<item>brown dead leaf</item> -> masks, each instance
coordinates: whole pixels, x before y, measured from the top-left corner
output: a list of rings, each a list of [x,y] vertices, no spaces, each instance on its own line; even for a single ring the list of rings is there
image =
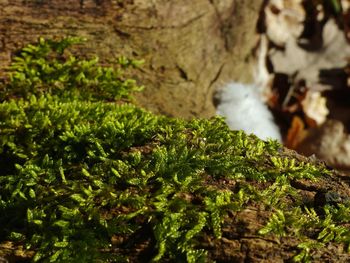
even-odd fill
[[[298,146],[304,139],[307,135],[307,131],[305,129],[305,125],[301,118],[298,116],[294,116],[290,127],[288,131],[287,136],[285,142],[285,146],[288,148],[292,149],[296,149]]]

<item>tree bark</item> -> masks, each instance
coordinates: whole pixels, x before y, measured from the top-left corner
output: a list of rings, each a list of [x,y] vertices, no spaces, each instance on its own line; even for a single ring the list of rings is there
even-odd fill
[[[12,52],[31,42],[35,42],[40,35],[47,38],[69,36],[83,36],[89,40],[80,52],[90,54],[97,54],[104,62],[123,54],[135,58],[145,59],[145,64],[135,77],[146,86],[145,91],[137,95],[138,104],[157,113],[186,118],[197,117],[210,117],[216,113],[212,101],[212,96],[215,89],[231,79],[244,82],[251,80],[251,51],[256,43],[255,29],[262,1],[226,0],[128,0],[121,1],[100,0],[0,0],[0,67],[8,65]]]

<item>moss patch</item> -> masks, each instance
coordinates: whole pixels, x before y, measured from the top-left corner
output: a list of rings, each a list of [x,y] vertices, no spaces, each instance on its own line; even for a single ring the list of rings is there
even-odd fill
[[[250,245],[264,259],[273,258],[268,252],[266,241],[263,245],[256,240],[271,239],[271,252],[281,239],[288,239],[289,252],[279,251],[280,258],[286,260],[307,261],[312,259],[314,251],[332,244],[344,252],[350,244],[350,231],[348,227],[350,207],[345,187],[341,188],[335,179],[330,183],[331,173],[321,164],[298,158],[285,152],[280,144],[274,141],[265,142],[239,131],[230,131],[221,118],[187,121],[154,115],[130,104],[104,101],[97,101],[94,95],[83,97],[70,95],[71,89],[61,94],[45,91],[37,95],[35,91],[10,99],[9,93],[13,84],[21,90],[27,86],[13,82],[4,87],[7,97],[0,105],[0,226],[0,244],[10,244],[15,250],[22,247],[30,260],[37,261],[84,262],[173,261],[177,262],[236,261],[247,259],[243,241],[249,237],[256,243]],[[327,182],[328,187],[312,187],[317,182]],[[311,191],[316,192],[317,198],[306,194]],[[317,205],[313,200],[321,200]]]

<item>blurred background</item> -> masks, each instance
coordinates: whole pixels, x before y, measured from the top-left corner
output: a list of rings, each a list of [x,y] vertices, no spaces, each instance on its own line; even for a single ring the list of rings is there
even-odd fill
[[[350,171],[350,80],[349,76],[350,72],[350,1],[346,0],[270,0],[264,2],[260,14],[257,29],[260,35],[260,41],[256,49],[261,51],[261,45],[266,45],[266,51],[264,55],[264,62],[259,70],[263,73],[264,99],[274,114],[277,123],[281,130],[284,145],[308,156],[314,155],[323,160],[329,165],[345,171]],[[262,41],[265,37],[268,41]]]

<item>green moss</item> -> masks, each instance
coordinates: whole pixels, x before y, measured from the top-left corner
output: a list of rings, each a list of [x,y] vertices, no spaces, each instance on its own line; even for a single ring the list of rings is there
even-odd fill
[[[58,41],[40,38],[36,45],[29,45],[19,51],[8,70],[9,76],[9,81],[4,85],[0,91],[0,101],[15,97],[21,97],[28,98],[32,95],[40,95],[48,93],[60,96],[60,98],[83,100],[107,100],[109,101],[130,98],[129,93],[135,91],[140,91],[143,87],[137,86],[135,81],[131,79],[125,79],[123,75],[125,69],[131,66],[137,68],[143,61],[131,60],[122,56],[110,66],[104,66],[98,65],[98,58],[86,59],[79,58],[71,54],[68,48],[82,43],[85,39],[69,37]]]
[[[8,240],[25,245],[26,249],[35,251],[34,261],[84,262],[127,261],[130,255],[112,241],[119,238],[127,241],[132,248],[137,242],[138,233],[146,234],[153,244],[149,253],[153,261],[168,260],[179,262],[205,262],[208,252],[200,244],[204,234],[220,240],[222,233],[222,224],[229,212],[242,211],[248,204],[259,203],[262,207],[276,212],[260,231],[260,235],[295,236],[306,241],[298,247],[301,251],[294,259],[298,261],[308,261],[310,250],[325,242],[333,241],[350,244],[350,234],[347,228],[341,227],[340,223],[349,221],[349,206],[325,207],[326,217],[320,218],[314,210],[304,207],[290,181],[297,178],[313,180],[327,173],[324,168],[294,160],[281,154],[281,145],[274,141],[265,142],[239,131],[230,131],[221,118],[187,121],[155,115],[129,104],[118,104],[94,99],[96,90],[81,84],[85,92],[92,92],[83,100],[67,96],[76,85],[62,84],[66,91],[50,89],[52,76],[44,83],[40,72],[41,91],[37,94],[35,85],[23,93],[26,84],[33,77],[25,75],[19,85],[13,76],[4,93],[7,99],[14,85],[17,98],[21,93],[23,98],[9,99],[0,104],[0,226],[0,242]],[[290,206],[285,203],[286,196],[294,196],[296,201]],[[221,180],[230,180],[237,183],[236,187],[225,186]],[[257,189],[256,182],[266,186]],[[315,232],[310,235],[310,227]],[[42,68],[34,69],[41,72]]]

